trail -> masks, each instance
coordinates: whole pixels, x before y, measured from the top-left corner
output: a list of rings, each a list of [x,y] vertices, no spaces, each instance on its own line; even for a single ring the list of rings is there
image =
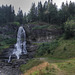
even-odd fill
[[[44,69],[45,67],[49,65],[49,63],[47,62],[45,62],[41,64],[32,68],[25,73],[24,75],[29,75],[34,72],[37,71]]]

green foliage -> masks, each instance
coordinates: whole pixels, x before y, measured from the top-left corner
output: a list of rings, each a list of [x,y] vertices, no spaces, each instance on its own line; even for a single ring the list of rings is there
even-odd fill
[[[21,24],[23,24],[23,13],[21,9],[19,7],[19,9],[18,13],[16,17],[16,21],[20,23]]]
[[[46,22],[52,24],[50,23],[55,24],[62,24],[67,21],[67,19],[71,16],[75,16],[75,3],[70,1],[69,5],[66,1],[65,5],[64,2],[62,3],[60,11],[59,9],[58,11],[57,7],[56,3],[55,3],[51,1],[46,1],[44,2],[46,3],[42,4],[41,0],[39,3],[38,1],[38,6],[34,5],[36,4],[34,3],[33,2],[30,10],[28,14],[27,15],[25,14],[24,16],[22,11],[19,7],[19,10],[16,16],[16,13],[15,15],[14,7],[10,5],[8,6],[7,4],[6,6],[2,5],[0,8],[0,23],[1,25],[10,23],[11,22],[15,22],[16,21],[20,23],[21,24],[23,24],[31,22],[39,21]]]
[[[50,59],[50,57],[53,58],[59,58],[63,59],[67,58],[65,59],[75,57],[75,39],[73,38],[66,40],[61,38],[55,42],[49,43],[43,43],[39,44],[39,46],[36,53],[36,56],[49,56]]]
[[[52,57],[59,58],[68,58],[66,59],[70,58],[75,57],[75,39],[73,38],[67,40],[61,39],[58,40],[59,44],[59,45],[55,50],[52,56]]]
[[[5,38],[1,36],[0,37],[0,52],[4,49],[11,47],[9,46],[15,44],[16,43],[16,39],[12,38]]]
[[[5,24],[9,22],[14,22],[15,14],[14,9],[12,5],[7,6],[7,4],[5,7],[3,4],[1,8],[0,6],[0,24]]]
[[[65,26],[64,27],[65,33],[64,37],[67,39],[71,37],[75,36],[75,20],[69,20],[71,21],[67,20],[69,21],[65,22]]]
[[[50,43],[43,43],[41,46],[40,44],[37,51],[37,55],[40,56],[49,54],[53,55],[54,49],[58,47],[58,45],[59,45],[57,41],[54,41]]]
[[[8,44],[12,44],[12,45],[16,43],[16,39],[13,38],[9,39],[8,38],[4,39],[5,43]]]
[[[29,61],[28,60],[27,64],[24,64],[20,66],[20,70],[24,73],[31,68],[40,64],[44,62],[45,61],[42,61],[37,59],[33,59]]]
[[[57,69],[50,65],[47,66],[41,70],[33,72],[31,75],[57,75],[56,72]]]
[[[37,10],[38,13],[38,21],[43,21],[44,14],[43,13],[43,7],[41,2],[42,1],[38,2],[38,7],[37,5],[38,11]]]
[[[13,22],[12,24],[19,26],[20,26],[20,23],[18,22]]]
[[[49,27],[49,25],[45,25],[41,26],[36,26],[32,28],[32,30],[39,29],[44,29]]]
[[[31,7],[29,15],[30,19],[30,22],[33,22],[37,20],[37,9],[34,2],[33,4],[32,2],[32,7]]]
[[[65,75],[74,75],[75,73],[75,59],[71,59],[67,62],[59,63],[57,64],[59,68],[67,72],[67,74]]]

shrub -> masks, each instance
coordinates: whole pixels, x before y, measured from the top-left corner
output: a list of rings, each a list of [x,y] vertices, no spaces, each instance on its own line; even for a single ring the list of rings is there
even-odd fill
[[[53,54],[54,50],[54,49],[58,47],[58,41],[54,41],[49,43],[44,43],[41,45],[39,45],[38,49],[36,53],[38,54],[36,55],[43,56],[41,55]]]
[[[20,23],[18,22],[13,22],[14,25],[20,26]]]
[[[67,39],[68,39],[74,36],[75,34],[75,20],[68,20],[65,24],[64,28],[65,32],[64,38]]]
[[[45,25],[41,26],[36,26],[31,29],[33,30],[40,29],[44,29],[49,27],[49,25]]]

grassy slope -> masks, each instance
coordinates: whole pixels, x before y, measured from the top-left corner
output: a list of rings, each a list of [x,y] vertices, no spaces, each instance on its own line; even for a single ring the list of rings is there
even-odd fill
[[[53,55],[49,54],[45,57],[44,55],[43,59],[41,57],[41,60],[44,60],[44,61],[49,63],[51,65],[47,67],[47,66],[44,68],[40,70],[40,68],[37,72],[37,70],[31,74],[29,75],[74,75],[75,73],[75,57],[74,59],[75,55],[75,39],[74,38],[67,40],[65,40],[61,38],[61,39],[58,40],[59,45],[55,50],[54,48],[54,52]],[[34,67],[35,67],[34,63],[29,62],[30,65],[34,65],[33,66],[29,68],[29,70],[33,68]],[[25,69],[23,66],[23,72]],[[36,62],[41,61],[39,60],[35,59],[38,61]],[[27,67],[29,66],[26,66],[27,64],[24,66],[26,67]],[[34,61],[33,59],[32,61]],[[26,73],[24,74],[26,75]],[[38,66],[36,68],[39,66],[35,65]],[[22,69],[22,66],[21,67]]]
[[[60,38],[60,39],[50,43],[45,42],[47,43],[39,43],[41,44],[36,43],[36,45],[39,45],[39,47],[37,51],[37,55],[41,55],[39,56],[43,55],[45,56],[48,55],[46,56],[51,57],[54,58],[52,57],[56,58],[60,58],[65,59],[75,57],[75,39],[73,38],[66,40],[65,40],[62,38]],[[50,52],[50,53],[49,54],[49,52]]]
[[[31,68],[26,71],[24,71],[24,75],[75,75],[75,58],[64,60],[60,59],[58,60],[54,59],[50,58],[52,59],[48,58],[50,59],[44,58],[43,61],[45,62],[39,63],[39,64],[35,66],[35,63],[31,63],[29,62],[30,65],[33,65]],[[23,68],[24,69],[28,67],[30,67],[25,65],[25,68]],[[36,61],[38,62],[37,63],[41,60],[40,59]],[[33,61],[34,61],[34,60],[33,59]],[[48,61],[47,62],[47,60],[48,60]],[[24,66],[24,65],[23,64],[23,66]],[[22,65],[21,67],[22,68]],[[21,70],[22,70],[22,69],[21,69]]]
[[[67,40],[61,39],[57,42],[59,42],[59,45],[55,50],[53,54],[53,57],[60,58],[70,58],[75,57],[75,39],[72,38],[72,39]]]
[[[30,61],[28,62],[32,67],[31,68],[26,71],[24,71],[24,75],[74,75],[75,73],[75,58],[70,59],[66,60],[62,60],[60,59],[58,60],[54,59],[50,58],[52,59],[48,58],[50,59],[45,58],[43,59],[41,59],[45,62],[40,63],[37,65],[34,64],[36,63],[30,63]],[[25,69],[26,68],[30,66],[25,65]],[[38,61],[37,59],[37,63],[41,60],[39,59]],[[35,61],[34,59],[33,61]],[[22,66],[20,67],[22,68]],[[23,66],[24,66],[24,65],[23,64]],[[33,65],[34,66],[32,66],[32,65]],[[21,70],[22,70],[23,69],[21,69]]]

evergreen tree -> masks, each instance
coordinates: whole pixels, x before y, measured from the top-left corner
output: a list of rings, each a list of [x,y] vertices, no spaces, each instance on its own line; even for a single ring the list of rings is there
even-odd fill
[[[56,23],[57,21],[57,8],[56,4],[53,4],[52,1],[50,1],[52,2],[48,1],[48,6],[46,12],[47,17],[48,15],[47,20],[47,22],[50,23]]]
[[[12,5],[8,6],[6,5],[5,7],[3,4],[1,8],[0,6],[0,24],[5,24],[10,22],[14,22],[15,14],[14,7],[10,6]]]
[[[23,19],[23,23],[26,24],[27,22],[27,17],[25,12]]]
[[[46,11],[48,7],[48,2],[46,0],[43,6],[43,21],[46,22],[47,22],[47,18]]]
[[[70,15],[74,16],[75,14],[75,3],[70,1],[69,8],[68,8]]]
[[[37,11],[35,4],[36,3],[32,3],[32,6],[30,10],[30,22],[33,22],[37,20],[37,16],[36,9]]]
[[[43,21],[43,7],[41,2],[42,1],[38,2],[38,19],[39,21]]]
[[[21,24],[23,24],[23,13],[21,9],[19,7],[19,10],[17,16],[17,21]]]

